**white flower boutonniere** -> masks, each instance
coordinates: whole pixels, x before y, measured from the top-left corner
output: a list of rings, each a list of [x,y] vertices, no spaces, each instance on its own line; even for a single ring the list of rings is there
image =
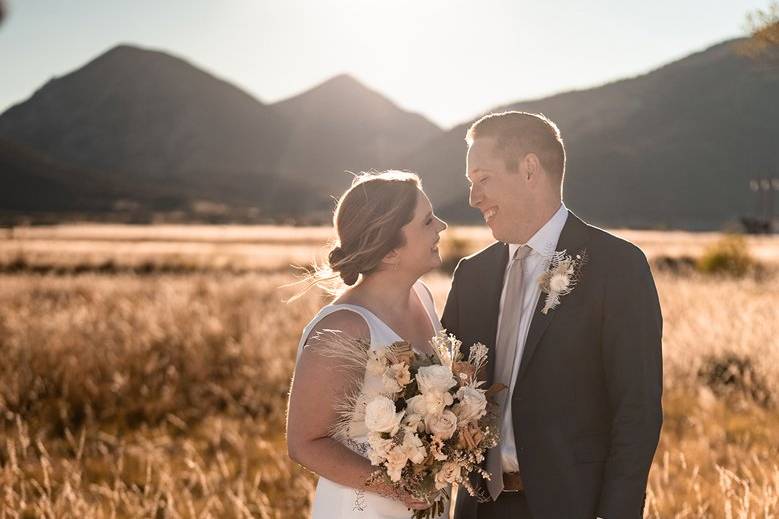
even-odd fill
[[[566,250],[555,251],[551,259],[549,267],[540,277],[538,281],[543,293],[547,294],[542,313],[547,314],[549,310],[556,308],[560,303],[560,298],[570,293],[575,287],[580,278],[581,268],[586,259],[584,251],[572,257],[566,254]]]

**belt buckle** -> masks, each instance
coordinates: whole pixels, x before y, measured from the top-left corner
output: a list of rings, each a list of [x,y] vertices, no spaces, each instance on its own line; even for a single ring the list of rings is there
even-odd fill
[[[502,474],[504,486],[504,492],[514,492],[518,493],[522,492],[522,488],[521,477],[519,472],[505,473]]]

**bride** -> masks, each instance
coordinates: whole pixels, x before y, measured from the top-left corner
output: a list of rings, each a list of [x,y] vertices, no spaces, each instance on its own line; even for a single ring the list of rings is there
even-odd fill
[[[356,389],[358,379],[367,384],[377,383],[369,373],[347,373],[337,361],[316,351],[328,348],[327,339],[317,339],[317,331],[338,330],[354,338],[363,338],[374,350],[404,339],[419,353],[433,354],[429,341],[441,328],[431,295],[419,277],[442,264],[438,249],[439,235],[448,226],[433,214],[432,207],[415,174],[388,170],[384,173],[359,175],[340,199],[334,215],[334,224],[339,243],[329,254],[329,268],[314,274],[314,283],[340,277],[346,286],[333,302],[323,307],[303,330],[297,354],[297,363],[290,393],[287,428],[288,452],[291,459],[319,475],[311,518],[316,519],[364,519],[409,518],[414,510],[429,506],[405,493],[396,494],[390,485],[379,483],[365,484],[375,469],[365,456],[366,438],[357,438],[344,444],[330,437],[331,426],[337,421],[337,404]]]

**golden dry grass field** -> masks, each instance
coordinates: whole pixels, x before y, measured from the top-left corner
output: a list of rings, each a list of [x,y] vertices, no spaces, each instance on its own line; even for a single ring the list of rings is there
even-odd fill
[[[0,517],[157,518],[305,518],[316,478],[287,459],[283,428],[286,399],[300,329],[326,300],[314,291],[292,305],[281,301],[294,292],[279,287],[294,279],[289,263],[307,265],[323,252],[331,231],[319,228],[71,225],[62,227],[18,228],[0,235]],[[654,269],[664,314],[665,426],[650,478],[646,518],[779,518],[779,237],[747,238],[744,247],[763,268],[740,277],[702,274],[692,269]],[[651,259],[701,256],[721,236],[705,234],[615,231],[640,245]],[[446,232],[444,254],[452,256],[475,250],[490,241],[483,228],[458,228]],[[448,289],[448,273],[435,272],[425,276],[441,309]]]

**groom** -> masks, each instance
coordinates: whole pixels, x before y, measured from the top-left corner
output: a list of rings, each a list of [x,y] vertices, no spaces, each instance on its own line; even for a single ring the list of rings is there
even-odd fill
[[[645,256],[636,246],[582,221],[561,204],[566,152],[557,126],[543,115],[520,112],[508,112],[484,116],[468,129],[467,177],[470,184],[470,206],[479,209],[498,242],[458,263],[441,323],[467,346],[478,341],[490,346],[486,388],[496,382],[508,386],[498,397],[497,413],[501,443],[488,453],[485,468],[493,477],[480,485],[490,500],[481,504],[461,490],[454,515],[459,519],[641,519],[647,479],[662,424],[662,319],[656,289]],[[550,260],[556,250],[558,260],[570,259],[571,269]],[[558,275],[541,277],[552,265]]]

